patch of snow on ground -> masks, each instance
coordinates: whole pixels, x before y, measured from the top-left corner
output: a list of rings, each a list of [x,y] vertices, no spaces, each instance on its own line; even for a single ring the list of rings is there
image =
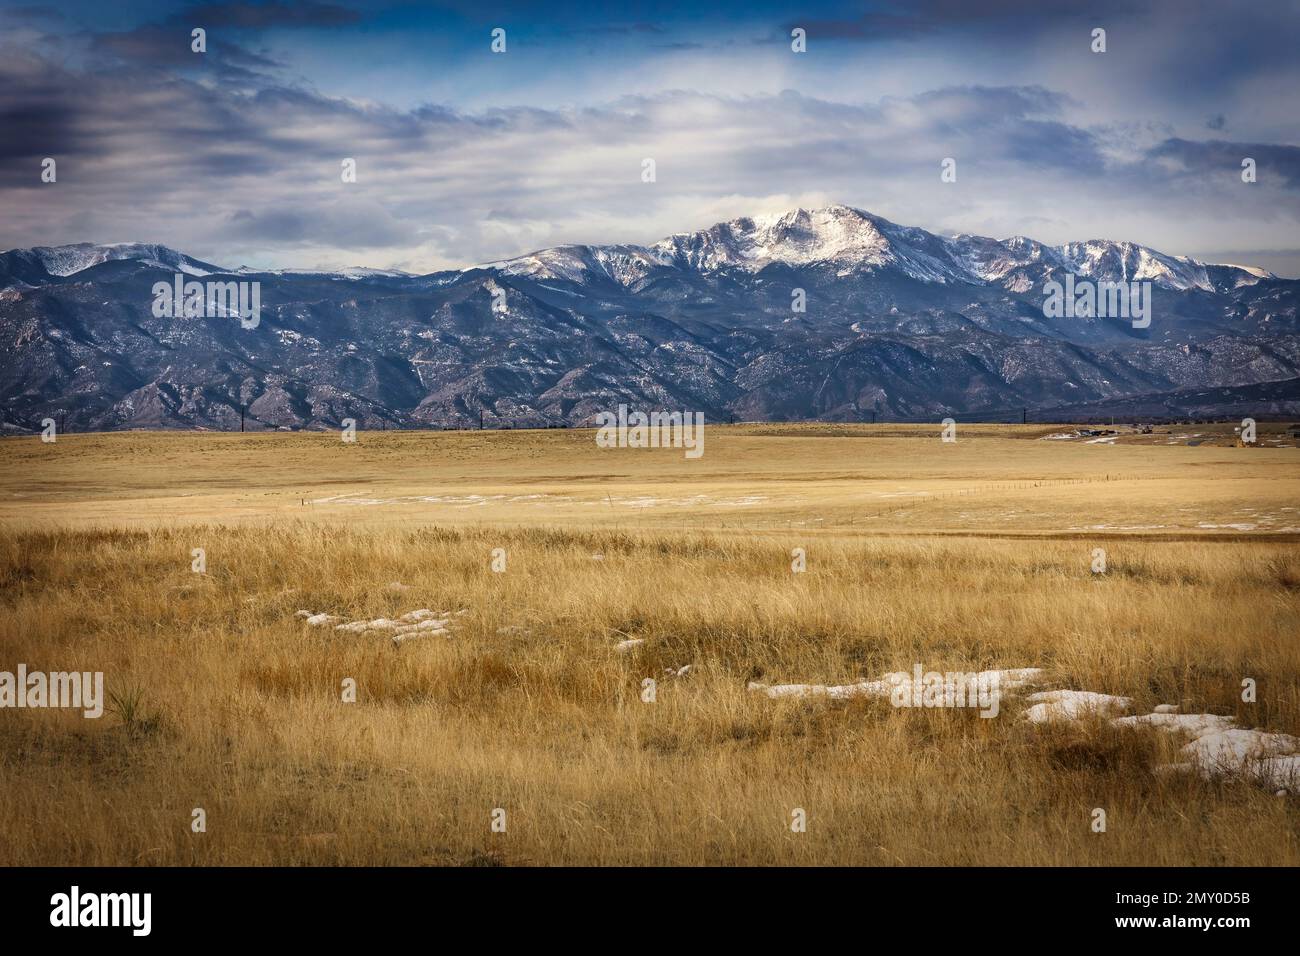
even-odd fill
[[[1027,698],[1031,705],[1024,713],[1024,718],[1033,723],[1043,723],[1060,720],[1078,720],[1090,715],[1104,715],[1118,711],[1126,710],[1132,706],[1132,698],[1076,690],[1056,690],[1032,694]]]
[[[761,693],[771,698],[824,696],[833,699],[846,699],[859,696],[878,697],[890,696],[896,689],[910,697],[913,691],[913,675],[905,672],[893,672],[878,679],[843,685],[786,684],[771,685],[752,681],[747,686],[748,690]],[[975,677],[978,684],[987,686],[995,679],[1000,691],[1015,690],[1042,681],[1043,671],[1037,668],[990,670],[977,673]]]
[[[1147,715],[1120,717],[1111,721],[1112,725],[1118,727],[1138,727],[1147,726],[1169,731],[1180,731],[1195,735],[1221,731],[1234,725],[1232,718],[1208,714],[1174,714],[1154,713]]]
[[[1185,760],[1155,768],[1163,772],[1194,772],[1210,779],[1221,777],[1238,777],[1275,790],[1295,792],[1300,789],[1300,738],[1290,735],[1236,727],[1234,718],[1210,714],[1186,714],[1154,713],[1149,715],[1118,718],[1110,722],[1117,727],[1155,727],[1165,731],[1185,734],[1192,739],[1179,750]]]
[[[1157,767],[1158,772],[1196,772],[1208,778],[1236,777],[1279,792],[1300,792],[1300,738],[1291,735],[1238,728],[1231,717],[1209,714],[1182,714],[1174,704],[1160,704],[1152,714],[1113,717],[1114,712],[1131,709],[1133,698],[1078,690],[1060,689],[1033,693],[1026,698],[1030,705],[1022,716],[1031,723],[1042,724],[1057,721],[1079,721],[1092,716],[1110,717],[1110,725],[1119,728],[1149,728],[1186,735],[1192,739],[1181,748],[1182,761]],[[914,677],[907,673],[890,673],[879,679],[841,685],[748,683],[747,689],[773,699],[817,697],[838,700],[860,697],[888,697],[901,687],[910,692]],[[977,677],[988,682],[996,674],[1001,690],[1013,690],[1044,682],[1044,671],[1035,668],[981,672]]]
[[[396,619],[379,618],[371,620],[360,619],[343,623],[334,623],[342,620],[337,615],[317,614],[303,610],[296,612],[295,617],[304,620],[309,626],[318,627],[333,625],[335,631],[354,634],[383,633],[391,634],[394,645],[399,646],[410,638],[449,635],[453,618],[465,614],[467,610],[453,612],[435,612],[429,609],[418,609],[402,615]]]
[[[340,619],[339,617],[323,613],[319,614],[315,614],[309,611],[298,611],[295,617],[305,618],[305,623],[313,627],[320,627],[332,624]]]

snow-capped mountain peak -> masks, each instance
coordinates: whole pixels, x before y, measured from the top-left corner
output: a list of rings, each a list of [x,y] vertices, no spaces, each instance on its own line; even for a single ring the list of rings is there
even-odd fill
[[[1162,287],[1179,290],[1199,289],[1212,292],[1214,288],[1203,264],[1184,256],[1169,256],[1131,242],[1117,242],[1105,240],[1089,240],[1084,242],[1065,243],[1059,250],[1071,269],[1079,275],[1101,280],[1120,281],[1150,281]]]
[[[1184,256],[1171,256],[1135,243],[1097,239],[1051,246],[1022,235],[1000,240],[964,233],[945,238],[917,227],[903,226],[851,206],[834,204],[823,207],[733,219],[697,231],[674,234],[650,245],[561,245],[475,267],[542,281],[613,283],[626,290],[635,288],[654,273],[666,270],[706,275],[726,271],[756,273],[771,266],[816,270],[819,274],[842,277],[889,272],[924,284],[994,286],[1024,294],[1052,275],[1067,272],[1099,281],[1150,281],[1164,290],[1209,292],[1252,285],[1274,276],[1265,270],[1239,266],[1205,264]],[[125,259],[197,276],[228,271],[161,245],[140,243],[81,244],[0,252],[0,285],[40,283],[42,275],[66,277],[107,261]],[[307,274],[351,280],[411,277],[397,270],[358,268],[339,270],[256,270],[240,268],[239,273],[277,275]]]
[[[521,275],[540,280],[564,280],[574,282],[585,282],[593,277],[610,279],[622,286],[628,286],[642,278],[654,267],[666,264],[666,260],[651,249],[633,245],[590,246],[586,245],[564,245],[541,250],[518,258],[493,262],[476,268],[497,269],[508,274]]]
[[[26,252],[51,275],[66,277],[107,261],[132,260],[165,269],[198,276],[221,272],[219,268],[192,258],[162,244],[128,243],[103,244],[81,243],[59,246],[40,246],[25,250],[10,250],[14,252]]]
[[[741,268],[754,271],[775,263],[798,266],[821,262],[883,265],[890,261],[889,242],[871,216],[847,206],[835,205],[809,211],[801,208],[777,215],[742,218],[718,224],[698,232],[673,235],[651,246],[651,250],[666,259],[698,270],[709,271],[721,268]]]
[[[770,266],[829,269],[841,276],[888,270],[925,283],[985,285],[995,283],[1015,292],[1025,292],[1054,272],[1065,271],[1100,281],[1149,281],[1165,289],[1215,291],[1216,285],[1206,266],[1185,256],[1170,256],[1131,242],[1095,240],[1052,246],[1021,235],[1004,240],[961,234],[946,238],[916,227],[903,226],[854,207],[838,204],[813,209],[797,208],[783,213],[737,218],[696,231],[672,235],[648,246],[559,246],[484,266],[532,278],[585,282],[593,278],[610,279],[626,288],[635,285],[658,267],[703,274],[730,271],[757,272]],[[1244,270],[1230,279],[1230,285],[1251,284],[1272,276],[1261,270]]]

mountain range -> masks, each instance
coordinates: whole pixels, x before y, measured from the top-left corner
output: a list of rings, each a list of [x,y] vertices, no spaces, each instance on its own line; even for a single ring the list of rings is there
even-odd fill
[[[1052,246],[1027,238],[945,237],[841,205],[729,221],[647,245],[565,245],[467,269],[413,275],[396,270],[270,271],[222,267],[156,244],[71,245],[0,252],[1,428],[34,431],[47,416],[76,431],[139,427],[239,429],[242,413],[248,429],[337,427],[347,417],[362,427],[535,427],[589,424],[596,413],[617,406],[702,411],[707,421],[766,420],[879,421],[1039,417],[1086,418],[1108,408],[1154,417],[1236,415],[1258,403],[1260,417],[1300,415],[1300,282],[1246,266],[1204,263],[1127,242],[1092,240]],[[1079,280],[1151,282],[1151,324],[1144,329],[1118,318],[1047,318],[1044,287],[1069,275]],[[178,275],[190,280],[259,282],[261,318],[253,329],[224,313],[205,318],[155,317],[153,287]]]

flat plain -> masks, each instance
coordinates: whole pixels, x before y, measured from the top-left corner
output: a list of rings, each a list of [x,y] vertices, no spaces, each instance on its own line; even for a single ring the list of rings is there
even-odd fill
[[[599,449],[590,430],[359,433],[354,444],[333,433],[124,433],[0,439],[0,669],[103,670],[111,702],[98,721],[60,710],[0,710],[0,864],[1300,864],[1300,796],[1235,774],[1167,771],[1188,741],[1177,733],[1117,726],[1099,711],[1046,722],[1028,719],[1031,693],[1073,689],[1127,698],[1132,716],[1164,704],[1280,735],[1300,735],[1300,451],[1279,426],[1261,425],[1260,447],[1236,447],[1231,425],[1193,425],[1079,435],[1075,426],[959,426],[955,443],[941,442],[937,425],[707,425],[704,456],[690,461],[680,449]],[[918,666],[935,671],[1041,668],[1038,685],[1007,695],[996,719],[963,708],[900,708],[875,695],[765,694],[773,684],[849,685]],[[336,622],[396,620],[420,609],[446,624],[395,643],[391,630],[336,631]],[[206,832],[191,829],[194,808],[205,810]],[[314,627],[300,610],[338,619]]]

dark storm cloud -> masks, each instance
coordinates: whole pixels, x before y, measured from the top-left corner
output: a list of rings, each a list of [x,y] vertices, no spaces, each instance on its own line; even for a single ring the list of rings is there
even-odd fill
[[[91,39],[91,50],[154,67],[205,68],[234,68],[250,72],[275,70],[282,65],[269,58],[250,51],[234,42],[222,38],[209,36],[206,42],[208,52],[200,54],[192,50],[191,25],[173,23],[165,25],[153,24],[122,32],[94,34]]]
[[[76,133],[73,104],[63,103],[46,106],[30,102],[6,102],[0,105],[0,126],[6,134],[0,141],[0,162],[6,163],[0,174],[0,185],[16,185],[28,177],[29,173],[10,162],[52,155],[77,155],[87,153],[88,142]]]
[[[1243,158],[1255,159],[1258,183],[1274,176],[1279,184],[1290,190],[1300,190],[1300,146],[1256,143],[1236,143],[1219,140],[1204,142],[1193,142],[1182,139],[1169,139],[1150,151],[1152,159],[1171,160],[1178,166],[1182,174],[1199,178],[1230,177],[1240,178]]]
[[[250,49],[234,35],[256,35],[267,30],[346,27],[361,22],[359,11],[334,4],[318,2],[292,3],[271,2],[262,4],[236,3],[201,4],[185,8],[159,22],[142,24],[130,30],[111,32],[90,32],[90,47],[94,52],[153,67],[211,71],[228,81],[246,83],[264,78],[259,75],[281,69],[283,64],[264,54]],[[202,28],[206,33],[206,53],[196,53],[192,48],[192,30]]]
[[[73,72],[35,56],[18,53],[0,58],[0,120],[7,135],[0,140],[0,158],[67,157],[105,158],[133,167],[145,167],[166,157],[170,171],[178,177],[213,174],[231,167],[231,155],[239,155],[245,170],[266,171],[274,150],[296,149],[297,142],[277,136],[277,129],[246,109],[249,97],[178,78],[163,72],[129,65],[97,70],[92,74]],[[7,164],[0,169],[5,185],[28,182],[28,169]],[[316,97],[310,101],[328,113],[328,104]]]
[[[986,161],[999,160],[1042,170],[1067,170],[1096,175],[1102,173],[1106,165],[1096,134],[1057,119],[1064,109],[1074,104],[1071,97],[1039,87],[997,87],[967,86],[933,91],[911,98],[910,102],[925,113],[933,136],[948,143],[956,159],[960,153]]]
[[[80,85],[69,82],[69,74],[40,58],[18,51],[11,51],[10,55],[0,57],[0,128],[5,131],[0,140],[0,186],[26,184],[32,180],[29,168],[10,162],[57,155],[87,155],[102,151],[97,145],[100,135],[84,114],[84,99]]]

